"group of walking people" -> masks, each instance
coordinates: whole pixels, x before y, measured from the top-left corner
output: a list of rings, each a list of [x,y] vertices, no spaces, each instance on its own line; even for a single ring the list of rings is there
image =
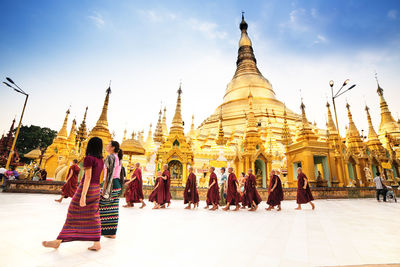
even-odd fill
[[[125,193],[126,205],[122,206],[127,208],[134,207],[134,203],[141,203],[140,209],[145,207],[142,175],[139,163],[136,163],[131,178],[125,182],[126,173],[121,161],[123,154],[117,141],[112,141],[106,145],[107,157],[103,161],[103,142],[99,137],[94,137],[89,140],[86,150],[86,155],[83,162],[84,174],[78,186],[78,178],[80,169],[75,159],[69,170],[65,184],[62,188],[61,198],[54,200],[61,203],[64,198],[72,197],[65,223],[59,235],[55,240],[41,242],[44,247],[58,248],[62,242],[79,241],[93,241],[93,245],[87,249],[95,251],[101,249],[100,240],[101,236],[115,239],[118,226],[119,212],[119,201],[123,185],[127,186]],[[220,185],[214,167],[209,168],[210,176],[205,209],[216,210],[225,203],[224,211],[230,210],[230,206],[234,205],[236,211],[247,208],[251,211],[256,211],[262,200],[257,190],[257,185],[253,170],[249,169],[247,175],[243,174],[239,182],[232,167],[228,167],[228,174],[225,168],[221,168],[221,181]],[[162,171],[158,171],[154,187],[149,197],[149,201],[154,203],[153,209],[161,209],[169,207],[171,203],[171,194],[170,190],[171,180],[168,165],[164,165]],[[281,181],[277,173],[273,170],[270,177],[270,182],[268,190],[267,212],[277,207],[280,212],[283,198],[283,191]],[[184,199],[185,209],[195,208],[199,206],[199,197],[196,176],[191,166],[184,191]],[[301,209],[301,204],[310,203],[313,210],[315,206],[312,202],[313,198],[307,178],[300,168],[298,168],[297,209]],[[104,172],[102,188],[100,190],[100,175]]]

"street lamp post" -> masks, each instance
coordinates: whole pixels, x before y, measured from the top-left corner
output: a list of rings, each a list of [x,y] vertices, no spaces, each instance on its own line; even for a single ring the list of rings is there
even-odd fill
[[[333,91],[334,82],[332,79],[329,83],[329,84],[331,88],[332,101],[334,109],[335,117],[336,124],[338,133],[339,141],[339,152],[342,163],[342,172],[344,181],[347,182],[344,166],[345,160],[344,162],[344,157],[342,149],[342,139],[341,139],[339,127],[337,115],[335,101],[336,98],[342,95],[352,89],[357,85],[355,84],[354,84],[342,92],[342,89],[348,84],[350,80],[348,79],[346,79],[339,90],[335,93]]]
[[[28,99],[29,95],[22,90],[19,86],[15,84],[13,80],[7,77],[6,76],[6,80],[10,83],[4,82],[3,82],[5,85],[11,88],[15,91],[26,96],[23,108],[19,122],[18,126],[12,145],[7,162],[6,167],[7,171],[9,168],[9,166],[11,162],[12,157],[14,153],[15,146],[19,133],[23,117]]]

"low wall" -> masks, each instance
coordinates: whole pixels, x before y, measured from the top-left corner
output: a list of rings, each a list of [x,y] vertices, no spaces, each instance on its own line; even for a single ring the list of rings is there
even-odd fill
[[[363,198],[374,198],[376,195],[376,191],[374,187],[320,187],[316,188],[312,188],[312,192],[315,199],[330,199]],[[59,181],[39,181],[17,180],[7,181],[6,187],[4,192],[33,193],[41,193],[60,194],[61,188],[65,182]],[[183,195],[184,187],[171,187],[171,194],[173,199],[183,199]],[[284,199],[288,200],[292,200],[296,199],[296,188],[284,188]],[[268,190],[263,188],[259,188],[258,191],[262,199],[265,201],[268,196]],[[199,195],[201,200],[206,200],[207,188],[198,188]],[[143,190],[146,199],[153,189],[153,187],[145,185]],[[399,190],[394,190],[397,196],[399,196]]]

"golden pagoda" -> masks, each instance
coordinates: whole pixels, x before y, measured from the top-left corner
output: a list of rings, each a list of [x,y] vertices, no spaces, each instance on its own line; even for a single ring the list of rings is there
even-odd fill
[[[83,119],[78,129],[76,138],[76,142],[79,149],[80,149],[82,142],[87,139],[88,133],[87,134],[86,119],[87,115],[88,107],[86,107]]]

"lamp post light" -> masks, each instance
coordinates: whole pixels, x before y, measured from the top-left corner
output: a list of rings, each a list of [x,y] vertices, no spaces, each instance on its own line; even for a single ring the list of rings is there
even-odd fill
[[[7,162],[6,167],[7,171],[9,168],[9,166],[11,162],[12,157],[14,153],[15,146],[19,133],[21,125],[21,124],[25,110],[29,95],[22,90],[11,78],[6,77],[6,80],[9,82],[4,82],[2,83],[11,88],[15,91],[26,96],[25,100],[21,115],[18,126],[12,145]]]
[[[342,140],[340,134],[338,121],[337,114],[336,110],[335,99],[354,88],[357,84],[354,84],[348,88],[343,91],[341,90],[349,83],[350,79],[346,79],[343,83],[339,90],[338,90],[335,94],[333,90],[334,82],[332,79],[329,83],[329,84],[331,88],[331,92],[333,107],[334,107],[335,119],[338,133],[339,141],[339,149],[340,157],[342,161],[342,172],[344,181],[347,182],[347,178],[345,174],[344,163],[345,163],[342,148]]]

